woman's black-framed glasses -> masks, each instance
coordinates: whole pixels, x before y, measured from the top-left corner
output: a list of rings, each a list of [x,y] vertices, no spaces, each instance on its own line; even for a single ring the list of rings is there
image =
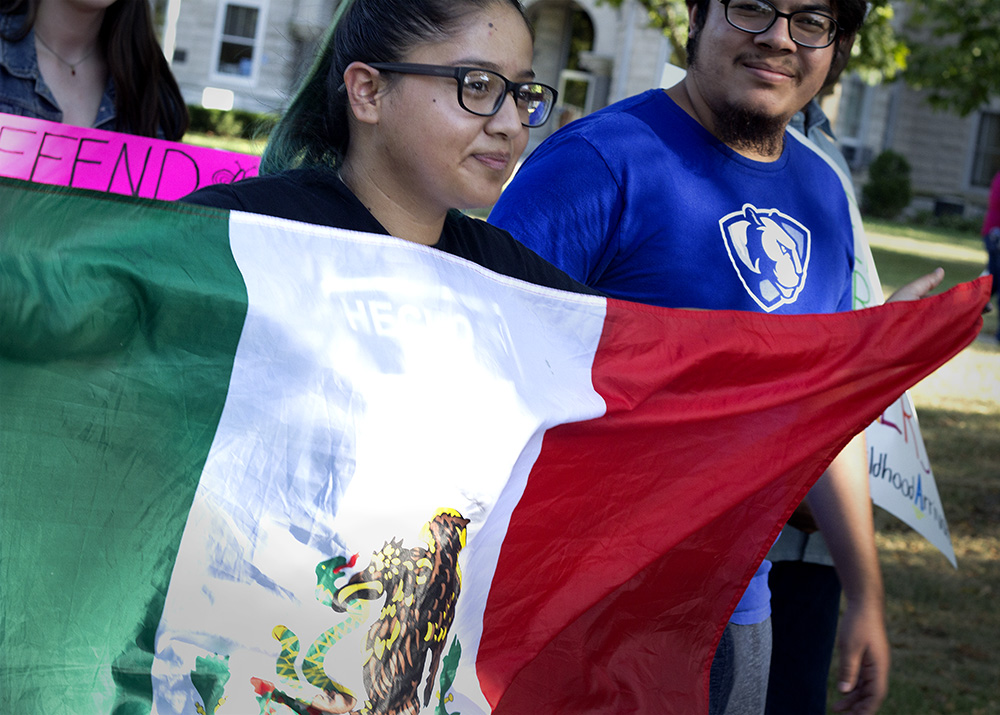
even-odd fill
[[[779,18],[787,18],[789,28],[789,37],[798,45],[809,48],[825,48],[834,42],[840,29],[834,18],[822,12],[807,10],[785,13],[778,11],[776,7],[766,0],[719,0],[725,7],[725,14],[727,22],[737,29],[753,34],[761,34],[770,29]]]
[[[499,111],[508,93],[513,94],[522,125],[529,127],[538,127],[545,123],[550,115],[558,94],[552,87],[536,82],[513,82],[496,72],[480,68],[447,66],[413,63],[366,63],[371,67],[381,71],[454,78],[458,82],[458,104],[468,112],[480,116],[492,116]]]

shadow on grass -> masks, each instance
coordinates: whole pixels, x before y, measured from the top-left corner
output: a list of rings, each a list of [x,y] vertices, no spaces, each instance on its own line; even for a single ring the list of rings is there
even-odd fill
[[[887,626],[893,654],[889,696],[881,711],[886,714],[935,713],[996,713],[1000,704],[995,680],[1000,664],[996,648],[997,637],[1000,633],[1000,615],[995,607],[996,595],[1000,589],[1000,572],[997,568],[998,539],[952,534],[959,565],[957,572],[928,544],[913,533],[879,534],[880,557],[885,581]]]
[[[996,606],[1000,583],[1000,414],[972,413],[945,409],[921,408],[920,423],[951,532],[959,570],[955,570],[937,550],[902,523],[885,514],[879,514],[877,540],[885,584],[887,625],[893,656],[889,695],[880,712],[884,715],[911,715],[917,713],[966,713],[983,715],[1000,712],[1000,691],[996,686],[1000,663],[996,642],[1000,639],[1000,611]]]

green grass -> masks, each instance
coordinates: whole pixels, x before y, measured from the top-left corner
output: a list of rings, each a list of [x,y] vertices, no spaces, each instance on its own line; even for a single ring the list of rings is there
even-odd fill
[[[996,334],[998,310],[986,317],[979,339],[911,391],[950,528],[959,568],[955,571],[941,554],[895,518],[879,512],[877,541],[885,580],[887,625],[893,653],[889,695],[881,711],[885,715],[952,713],[987,714],[1000,713],[1000,653],[1000,609],[996,608],[1000,589],[1000,348],[992,336]],[[978,237],[924,228],[910,228],[865,221],[873,237],[873,254],[888,291],[941,264],[946,270],[945,287],[977,277],[984,268],[985,256]]]
[[[182,139],[183,143],[241,153],[259,155],[263,152],[265,140],[250,140],[237,137],[229,137],[214,135],[199,134],[188,132]]]

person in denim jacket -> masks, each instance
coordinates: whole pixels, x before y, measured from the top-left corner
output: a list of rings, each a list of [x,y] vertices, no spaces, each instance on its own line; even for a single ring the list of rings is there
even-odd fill
[[[0,0],[0,112],[173,140],[180,139],[188,125],[188,113],[181,94],[155,38],[147,3],[142,0],[91,0],[86,4],[57,0]]]

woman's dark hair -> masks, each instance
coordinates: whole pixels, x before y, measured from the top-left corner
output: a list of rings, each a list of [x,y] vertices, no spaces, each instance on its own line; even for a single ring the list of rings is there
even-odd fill
[[[295,167],[338,167],[346,154],[349,138],[347,97],[343,87],[343,73],[352,62],[398,62],[409,50],[423,43],[447,39],[467,16],[479,10],[496,5],[509,5],[519,12],[530,32],[530,25],[518,0],[352,0],[342,0],[342,5],[327,31],[315,60],[281,120],[272,132],[262,158],[260,173],[272,173]]]
[[[157,41],[147,0],[118,0],[106,10],[99,33],[99,41],[105,56],[114,87],[116,111],[116,130],[139,135],[179,140],[188,128],[189,116],[179,88]],[[0,0],[0,12],[7,14],[25,14],[25,19],[18,33],[7,40],[20,40],[32,29],[37,15],[37,0]]]
[[[849,53],[856,35],[863,25],[867,12],[867,0],[832,0],[832,9],[840,30],[834,46],[834,55],[832,66],[839,66],[841,71],[846,63],[845,53]],[[688,62],[691,63],[697,52],[697,35],[706,20],[709,3],[718,0],[685,0],[689,9],[696,8],[694,20],[689,30],[687,48]]]

